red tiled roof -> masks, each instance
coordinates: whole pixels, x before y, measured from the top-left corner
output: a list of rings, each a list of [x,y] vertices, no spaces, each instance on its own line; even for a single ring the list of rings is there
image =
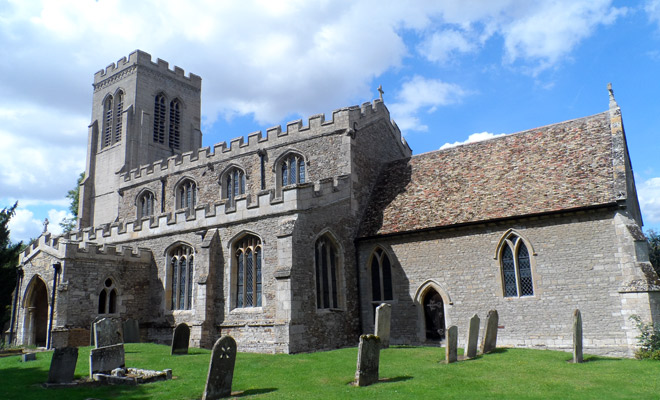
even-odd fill
[[[564,122],[484,141],[418,155],[406,160],[396,161],[385,167],[376,186],[362,224],[360,236],[364,237],[519,216],[572,209],[611,203],[616,201],[613,186],[612,136],[608,113],[606,113]]]

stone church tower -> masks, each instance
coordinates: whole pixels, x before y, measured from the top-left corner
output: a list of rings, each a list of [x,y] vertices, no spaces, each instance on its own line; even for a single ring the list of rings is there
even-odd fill
[[[95,74],[91,124],[89,128],[88,151],[85,178],[80,189],[80,229],[115,222],[118,217],[118,205],[122,194],[119,190],[119,176],[132,169],[200,148],[202,135],[200,130],[201,78],[193,74],[186,76],[180,67],[170,70],[167,62],[159,59],[154,64],[149,54],[138,50]]]

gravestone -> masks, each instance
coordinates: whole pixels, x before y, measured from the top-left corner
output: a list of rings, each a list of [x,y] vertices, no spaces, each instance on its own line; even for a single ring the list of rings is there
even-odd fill
[[[109,374],[113,369],[125,367],[124,346],[123,344],[119,344],[115,345],[90,349],[90,377],[97,373]]]
[[[446,363],[453,363],[457,361],[457,355],[458,333],[458,328],[455,326],[451,326],[447,331],[446,345],[445,350],[446,348]]]
[[[583,340],[582,323],[581,312],[577,308],[573,314],[573,363],[583,363]]]
[[[476,313],[470,320],[469,324],[468,335],[466,343],[466,348],[465,357],[469,359],[476,357],[477,353],[478,337],[479,331],[480,319]]]
[[[22,357],[22,362],[36,361],[36,354],[34,353],[24,353],[26,354],[22,354],[21,359]]]
[[[375,335],[379,337],[381,341],[381,348],[388,348],[389,346],[390,335],[391,315],[391,304],[383,303],[376,308]]]
[[[94,331],[94,327],[95,323],[96,323],[102,319],[106,318],[105,317],[99,316],[93,319],[92,322],[90,326],[90,341],[89,345],[92,346],[96,345],[95,344]]]
[[[230,336],[224,336],[217,340],[213,347],[206,383],[203,396],[203,400],[213,400],[225,397],[229,397],[231,394],[233,375],[237,352],[237,346],[235,340]]]
[[[357,366],[356,374],[355,378],[357,386],[367,386],[377,382],[379,373],[380,337],[373,335],[361,335],[359,344]]]
[[[123,343],[123,337],[121,323],[119,320],[108,318],[104,318],[93,325],[94,332],[95,346],[96,348],[105,347],[118,344]]]
[[[77,363],[78,353],[78,347],[63,347],[55,349],[51,361],[48,379],[47,383],[68,383],[73,382],[75,369]]]
[[[173,336],[171,348],[171,354],[188,354],[189,343],[190,333],[190,329],[187,324],[183,323],[177,325],[174,331]]]
[[[124,343],[140,343],[140,337],[139,324],[137,320],[133,319],[128,319],[123,322],[123,333]]]
[[[482,340],[481,350],[482,354],[486,354],[492,352],[496,347],[498,324],[498,314],[496,310],[490,310],[487,315],[484,336]]]

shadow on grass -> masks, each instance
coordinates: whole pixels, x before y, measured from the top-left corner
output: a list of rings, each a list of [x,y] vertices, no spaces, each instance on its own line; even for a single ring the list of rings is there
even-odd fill
[[[493,350],[490,352],[485,354],[498,354],[505,353],[509,350],[506,348],[497,348]],[[479,354],[482,355],[484,354]]]
[[[413,379],[413,377],[411,376],[396,376],[398,377],[386,378],[380,378],[378,382],[381,383],[391,383],[405,381]]]
[[[250,389],[243,391],[236,392],[232,392],[232,396],[235,397],[244,397],[263,394],[269,393],[279,390],[276,388],[263,388],[259,389]]]
[[[583,361],[581,364],[586,363],[600,362],[604,362],[623,361],[621,360],[623,359],[606,357],[594,355],[587,355],[589,356],[584,356]],[[573,364],[573,358],[571,357],[567,359],[566,360],[567,363]]]

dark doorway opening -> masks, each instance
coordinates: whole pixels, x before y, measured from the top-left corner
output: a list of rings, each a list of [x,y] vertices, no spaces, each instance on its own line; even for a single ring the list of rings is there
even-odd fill
[[[423,304],[424,310],[426,333],[426,339],[437,341],[445,339],[445,329],[444,304],[441,295],[433,289],[429,289],[424,298]]]
[[[30,293],[30,297],[28,303],[29,329],[30,344],[33,344],[39,347],[45,347],[47,342],[48,316],[48,295],[45,283],[40,279],[36,279],[32,283],[33,287]]]

